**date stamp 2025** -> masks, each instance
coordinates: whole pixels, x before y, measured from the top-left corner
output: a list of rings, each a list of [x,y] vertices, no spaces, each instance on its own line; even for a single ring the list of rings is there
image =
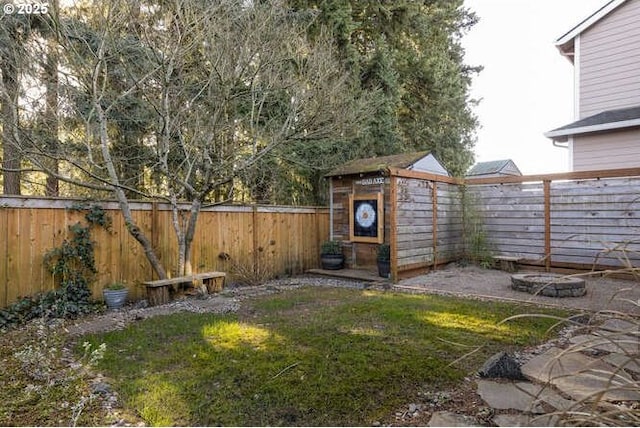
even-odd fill
[[[46,15],[49,11],[49,7],[48,3],[7,3],[2,6],[4,15]]]

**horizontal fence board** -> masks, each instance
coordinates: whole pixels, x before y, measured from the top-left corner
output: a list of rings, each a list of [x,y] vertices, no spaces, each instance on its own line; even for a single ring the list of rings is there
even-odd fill
[[[432,205],[430,204],[417,204],[411,203],[403,202],[398,205],[398,213],[407,213],[405,214],[416,212],[426,212],[430,210]]]
[[[484,228],[485,231],[490,232],[502,232],[525,233],[540,234],[544,233],[545,228],[544,224],[524,224],[520,225],[504,224],[503,225],[497,224],[487,224]]]
[[[433,263],[433,253],[422,256],[402,257],[398,256],[398,264],[400,267],[410,265],[421,263]]]
[[[403,250],[398,250],[398,258],[411,258],[419,256],[431,256],[433,253],[433,249],[430,247],[424,247],[420,248],[416,248]]]
[[[432,225],[413,225],[411,226],[397,226],[397,234],[400,235],[414,236],[418,234],[428,233],[432,233]]]
[[[417,248],[432,247],[434,241],[430,238],[420,239],[423,237],[418,237],[413,240],[405,240],[398,242],[397,249],[398,247],[398,251],[407,250],[414,249],[412,248]]]
[[[431,210],[407,211],[404,210],[398,213],[397,220],[399,225],[404,224],[413,224],[417,220],[425,222],[432,222],[433,217]]]
[[[565,228],[554,229],[552,226],[551,231],[552,241],[562,241],[566,240],[581,241],[608,242],[617,242],[621,243],[636,240],[638,237],[638,233],[621,228],[615,231],[621,233],[615,235],[612,233],[614,229],[606,227],[591,227],[586,230],[582,228],[573,230],[568,230]]]
[[[634,250],[629,249],[625,250],[621,249],[617,251],[608,251],[597,248],[590,249],[588,248],[571,248],[555,247],[552,252],[553,257],[567,256],[565,257],[575,256],[591,258],[593,262],[597,258],[612,258],[614,259],[627,258],[631,260],[640,260],[640,254],[637,248]]]

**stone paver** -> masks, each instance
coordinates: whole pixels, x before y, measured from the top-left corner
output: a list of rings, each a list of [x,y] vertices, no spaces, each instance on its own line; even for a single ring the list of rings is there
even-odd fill
[[[533,358],[522,367],[523,374],[528,378],[545,384],[550,383],[564,393],[577,400],[589,400],[599,393],[605,391],[602,399],[609,401],[640,400],[640,392],[633,388],[633,381],[629,376],[601,360],[592,358],[577,352],[563,352],[560,348],[552,347],[545,352]],[[617,370],[617,374],[613,375]]]
[[[624,319],[616,318],[609,318],[600,326],[600,330],[607,332],[612,332],[621,333],[638,337],[640,337],[640,330],[639,332],[637,324]]]
[[[482,380],[477,381],[477,392],[486,403],[491,407],[495,409],[511,409],[528,412],[539,413],[544,413],[544,409],[538,404],[535,395],[532,395],[523,388],[519,387],[523,382],[513,383],[499,383],[494,381]]]
[[[618,333],[608,333],[607,337],[603,337],[599,334],[591,334],[579,335],[571,337],[569,342],[575,345],[575,351],[594,350],[608,352],[614,352],[632,355],[636,355],[640,354],[640,340],[636,337]]]
[[[607,363],[626,370],[630,370],[640,374],[640,355],[631,355],[615,353],[612,353],[603,357]]]
[[[427,426],[432,427],[464,427],[479,426],[473,418],[466,416],[447,411],[440,411],[433,414]]]
[[[558,416],[546,415],[530,416],[518,414],[505,414],[495,416],[493,420],[496,425],[500,427],[552,427],[557,425]]]
[[[485,402],[491,407],[495,409],[512,409],[525,412],[540,413],[546,413],[542,404],[543,402],[557,410],[567,410],[573,406],[575,402],[565,399],[549,387],[528,382],[506,383],[499,383],[494,381],[482,380],[478,380],[478,393]]]
[[[556,392],[548,385],[540,385],[526,382],[518,383],[518,387],[526,391],[537,399],[544,402],[559,411],[565,411],[570,409],[575,406],[576,402],[566,399]]]

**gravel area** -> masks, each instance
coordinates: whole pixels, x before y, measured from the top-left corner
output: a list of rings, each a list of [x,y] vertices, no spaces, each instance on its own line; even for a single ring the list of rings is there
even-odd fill
[[[571,308],[593,312],[602,311],[622,311],[628,314],[640,315],[640,284],[632,281],[600,277],[585,277],[587,292],[586,296],[561,298],[533,295],[511,289],[511,274],[503,271],[483,269],[475,266],[461,266],[452,264],[434,272],[404,280],[393,286],[316,276],[300,276],[270,281],[263,285],[250,287],[244,286],[228,287],[220,293],[206,296],[194,296],[184,297],[164,305],[148,307],[144,301],[99,315],[82,318],[67,326],[68,333],[75,336],[124,328],[129,323],[155,316],[184,311],[198,313],[227,313],[237,311],[242,300],[255,296],[275,293],[288,289],[293,289],[305,286],[339,287],[358,289],[375,289],[414,293],[429,293],[483,299],[490,299],[519,302],[551,307]]]
[[[149,306],[145,300],[128,305],[121,309],[112,310],[102,314],[83,317],[66,325],[66,332],[72,336],[81,336],[87,334],[105,332],[120,329],[133,322],[157,316],[166,315],[178,312],[209,313],[226,313],[235,312],[239,309],[241,301],[248,298],[276,293],[288,289],[293,289],[306,286],[338,287],[360,289],[377,288],[366,283],[338,279],[306,276],[274,280],[259,286],[236,286],[227,288],[221,292],[216,294],[193,296],[184,296],[167,304],[156,306]]]
[[[640,282],[616,279],[609,277],[580,275],[586,282],[587,295],[579,297],[568,297],[560,298],[537,295],[531,295],[525,292],[518,291],[511,289],[511,274],[500,270],[483,269],[475,266],[467,266],[463,267],[453,264],[427,274],[404,280],[394,286],[394,289],[409,292],[424,292],[468,297],[520,302],[552,307],[569,308],[593,312],[604,311],[621,311],[629,314],[640,315]]]

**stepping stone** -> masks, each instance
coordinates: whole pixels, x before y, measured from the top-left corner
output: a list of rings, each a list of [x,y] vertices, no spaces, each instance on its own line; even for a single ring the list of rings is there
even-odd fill
[[[524,390],[537,399],[544,402],[559,411],[565,411],[570,409],[576,405],[576,402],[566,399],[548,386],[535,384],[527,382],[518,383],[518,387]]]
[[[621,333],[640,337],[640,331],[638,323],[634,323],[623,319],[615,318],[610,318],[605,321],[600,327],[600,329],[606,332],[610,332]]]
[[[478,426],[478,424],[470,417],[446,411],[440,411],[434,413],[431,418],[427,425],[427,426],[432,427],[465,427]]]
[[[603,393],[602,400],[611,401],[640,400],[640,393],[629,375],[613,366],[599,359],[592,358],[577,352],[566,352],[553,346],[545,352],[533,358],[522,367],[522,372],[527,378],[544,383],[549,383],[564,393],[576,400],[595,400],[598,393]]]
[[[501,383],[485,380],[478,380],[477,385],[477,392],[486,403],[491,407],[495,409],[511,409],[536,413],[544,413],[544,409],[540,405],[535,403],[536,398],[524,390],[513,383]]]
[[[612,353],[608,355],[603,357],[604,361],[619,368],[626,370],[630,370],[640,374],[640,355],[636,355],[632,356],[623,354],[616,353]]]
[[[548,387],[533,384],[529,382],[507,383],[501,383],[484,380],[478,380],[478,393],[489,406],[495,409],[512,409],[526,412],[541,413],[545,413],[541,403],[545,403],[557,410],[566,410],[572,407],[575,403],[562,397],[557,393]]]
[[[606,333],[602,332],[610,337],[604,337],[594,334],[573,336],[569,340],[575,347],[574,351],[592,350],[621,353],[625,354],[634,355],[640,354],[640,341],[638,338],[619,333]]]
[[[553,415],[542,415],[536,416],[506,414],[495,416],[493,420],[496,425],[500,427],[552,427],[557,426],[558,417]]]

